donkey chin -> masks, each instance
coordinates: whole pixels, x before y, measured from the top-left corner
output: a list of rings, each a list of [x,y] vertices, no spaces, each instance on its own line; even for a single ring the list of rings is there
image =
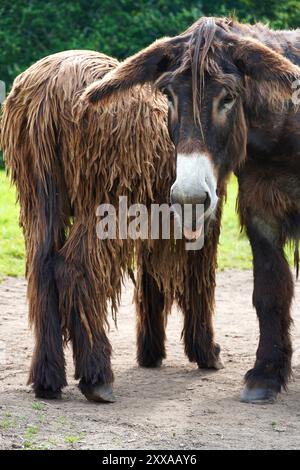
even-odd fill
[[[195,204],[191,203],[189,199],[182,203],[176,203],[172,200],[173,211],[177,225],[182,231],[184,238],[188,241],[195,241],[199,240],[201,236],[206,236],[210,223],[214,218],[214,216],[217,205],[218,197],[215,202],[207,207],[203,204]]]
[[[192,223],[186,223],[183,217],[183,234],[187,241],[195,241],[199,240],[201,236],[206,236],[211,221],[214,217],[215,210],[217,206],[217,201],[212,206],[212,203],[206,211],[204,205],[202,211],[202,216],[197,219],[193,217]]]

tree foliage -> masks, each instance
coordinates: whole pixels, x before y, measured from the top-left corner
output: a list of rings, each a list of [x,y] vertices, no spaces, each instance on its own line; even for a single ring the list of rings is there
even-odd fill
[[[202,15],[201,2],[189,0],[86,0],[64,1],[19,0],[15,3],[8,0],[1,0],[0,7],[0,42],[1,46],[0,61],[0,78],[10,84],[15,76],[36,60],[48,54],[67,49],[89,49],[98,50],[121,59],[135,52],[159,37],[166,35],[174,35],[181,31]]]
[[[20,0],[16,2],[8,0],[0,0],[0,79],[5,81],[9,88],[15,76],[36,60],[48,54],[67,49],[90,49],[99,50],[121,59],[135,52],[159,37],[166,35],[176,35],[202,15],[228,15],[234,13],[243,21],[269,21],[274,27],[295,27],[300,24],[300,2],[296,0],[157,0],[71,0],[64,1]]]
[[[157,38],[168,35],[175,35],[182,31],[202,15],[235,15],[242,21],[250,22],[259,21],[269,22],[274,28],[300,27],[300,0],[68,0],[64,1],[54,0],[20,0],[16,2],[9,0],[0,0],[0,80],[5,81],[8,91],[15,76],[37,60],[49,54],[67,49],[87,49],[98,50],[121,59],[132,54]]]

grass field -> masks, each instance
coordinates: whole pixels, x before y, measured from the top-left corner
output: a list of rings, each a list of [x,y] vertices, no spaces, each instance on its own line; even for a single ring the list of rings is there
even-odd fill
[[[19,209],[15,202],[16,198],[15,189],[11,187],[4,170],[0,170],[0,279],[6,276],[19,276],[24,275],[24,268],[25,264],[24,259],[24,245],[23,236],[18,224],[19,214]]]
[[[22,233],[18,225],[19,209],[15,202],[16,198],[15,189],[11,187],[4,170],[0,170],[0,278],[7,276],[19,276],[24,274],[24,243]],[[251,269],[251,253],[249,243],[246,237],[240,233],[237,217],[235,211],[235,205],[237,190],[237,183],[235,179],[232,179],[228,192],[228,196],[223,218],[222,229],[219,252],[219,269],[231,268],[244,269]]]

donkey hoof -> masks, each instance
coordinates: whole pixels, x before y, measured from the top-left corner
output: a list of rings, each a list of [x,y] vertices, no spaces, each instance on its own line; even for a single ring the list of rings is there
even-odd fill
[[[214,364],[212,368],[216,370],[220,370],[225,368],[225,367],[220,357],[219,357]]]
[[[253,404],[274,404],[277,398],[278,392],[275,391],[269,388],[249,388],[246,386],[242,392],[241,395],[241,402]]]
[[[45,388],[41,386],[37,386],[34,390],[35,390],[35,396],[36,398],[51,399],[61,399],[61,391],[60,389],[55,391],[55,390]]]
[[[215,370],[220,370],[225,368],[225,367],[220,357],[218,358],[212,362],[210,362],[206,364],[199,364],[198,362],[198,368],[201,369],[207,369],[212,371]]]
[[[217,358],[214,363],[212,368],[216,370],[220,370],[225,368],[225,367],[223,363],[220,355],[221,351],[221,347],[217,342],[215,345],[215,354]]]
[[[198,361],[198,365],[199,369],[203,369],[218,370],[224,369],[224,365],[221,358],[220,354],[221,352],[221,348],[220,346],[217,342],[214,346],[214,351],[207,360],[206,363],[199,363]]]
[[[112,384],[97,384],[93,385],[84,385],[86,386],[80,388],[82,392],[89,401],[105,403],[113,403],[116,401],[115,397],[113,393]]]
[[[153,360],[155,361],[149,360],[143,360],[145,361],[139,360],[138,362],[140,367],[152,369],[150,368],[160,368],[162,365],[162,359],[157,359],[159,360]]]

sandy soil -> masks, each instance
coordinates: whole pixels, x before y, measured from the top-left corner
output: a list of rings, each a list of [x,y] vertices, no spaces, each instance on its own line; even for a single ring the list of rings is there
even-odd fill
[[[149,370],[138,368],[135,362],[135,323],[132,296],[133,291],[129,282],[125,287],[119,317],[119,330],[112,326],[110,336],[114,350],[113,364],[116,377],[115,385],[116,403],[111,405],[99,405],[87,402],[78,390],[74,379],[71,352],[67,350],[68,375],[69,385],[65,390],[61,401],[36,401],[30,388],[25,385],[32,351],[32,337],[27,325],[27,310],[25,294],[26,284],[23,279],[8,279],[0,285],[0,449],[24,448],[125,449],[300,449],[300,319],[297,311],[300,300],[300,282],[296,288],[296,298],[294,304],[294,379],[290,385],[289,392],[282,395],[276,404],[263,406],[242,404],[239,399],[243,375],[253,362],[257,343],[258,327],[254,311],[251,305],[252,285],[252,273],[227,271],[218,275],[216,321],[216,336],[222,347],[225,369],[217,372],[200,371],[186,360],[180,338],[182,324],[180,312],[175,309],[169,319],[168,330],[168,357],[161,369]]]

